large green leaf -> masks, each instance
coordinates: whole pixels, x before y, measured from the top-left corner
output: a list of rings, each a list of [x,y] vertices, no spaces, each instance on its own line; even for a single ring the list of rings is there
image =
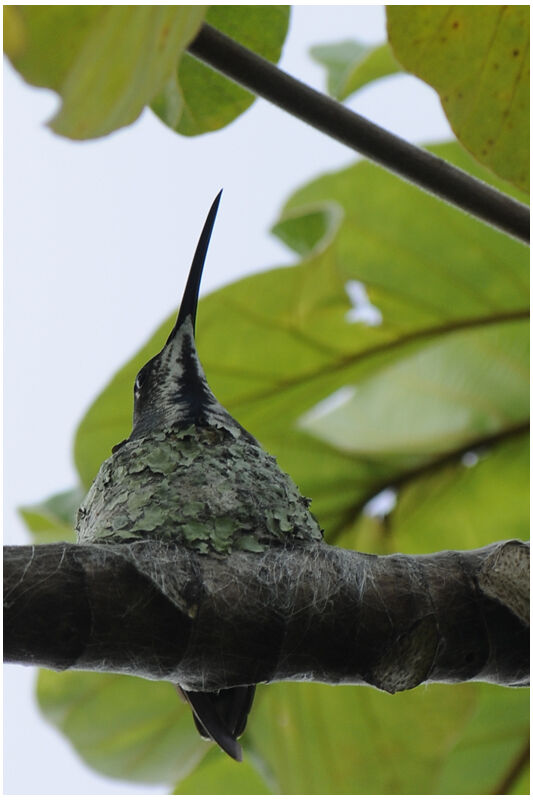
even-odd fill
[[[522,795],[529,796],[531,791],[529,758],[530,754],[529,739],[523,748],[522,753],[518,755],[509,771],[505,785],[508,794],[515,795]]]
[[[477,688],[477,701],[475,711],[454,745],[438,777],[437,792],[444,795],[463,794],[501,794],[514,793],[521,778],[527,779],[524,794],[529,794],[529,785],[527,781],[529,748],[529,690],[513,690],[487,685],[481,685]]]
[[[497,6],[493,5],[443,6],[439,5],[387,6],[388,34],[395,56],[404,67],[434,87],[439,94],[444,110],[455,133],[464,146],[482,163],[490,167],[497,174],[524,190],[529,190],[529,5]]]
[[[453,786],[453,793],[475,792],[475,784],[488,793],[497,786],[527,738],[528,703],[526,691],[513,690],[513,701],[509,703],[504,722],[490,723],[489,708],[496,710],[504,703],[509,691],[500,687],[484,687],[466,684],[459,686],[429,686],[392,696],[364,687],[329,687],[316,684],[279,684],[262,689],[250,723],[252,745],[265,761],[265,770],[276,779],[275,791],[286,794],[421,794],[447,791],[440,786]],[[474,778],[469,774],[468,756],[474,745],[478,745]],[[498,754],[483,775],[481,768],[483,756],[491,760],[496,750]],[[485,736],[478,739],[483,723],[485,727]],[[447,766],[450,758],[456,767],[453,771]]]
[[[194,795],[199,794],[203,795],[270,794],[271,790],[268,785],[255,768],[245,745],[244,761],[240,763],[233,761],[217,748],[212,748],[197,768],[174,788],[173,794]]]
[[[61,6],[4,6],[4,51],[15,67],[28,82],[36,86],[49,88],[59,92],[70,70],[73,66],[92,28],[97,26],[104,15],[104,6]]]
[[[524,432],[497,443],[467,452],[462,456],[450,457],[424,464],[404,473],[397,489],[397,496],[391,498],[392,510],[385,516],[378,514],[371,517],[359,514],[360,506],[347,511],[344,531],[335,542],[340,546],[381,554],[398,552],[420,553],[451,549],[472,549],[488,542],[515,538],[525,540],[529,535],[529,436]],[[380,488],[385,489],[386,482]]]
[[[42,713],[68,738],[85,762],[101,773],[124,780],[171,785],[185,777],[201,760],[209,746],[195,732],[188,705],[179,698],[173,686],[169,683],[148,681],[127,676],[77,672],[56,673],[41,669],[38,682],[38,700]]]
[[[218,129],[228,124],[249,107],[255,99],[253,95],[225,77],[186,53],[180,63],[178,73],[170,78],[162,90],[152,102],[152,108],[165,123],[183,135],[196,135]],[[288,29],[290,6],[221,6],[209,6],[206,22],[263,57],[274,62],[278,61]]]
[[[365,378],[354,387],[343,387],[329,404],[323,401],[301,418],[300,427],[341,450],[371,456],[405,455],[429,457],[456,450],[474,440],[485,439],[525,423],[529,415],[529,396],[525,388],[529,381],[529,327],[527,319],[509,323],[484,326],[443,335],[413,353],[401,357]]]
[[[338,100],[344,100],[359,89],[376,80],[401,71],[401,67],[396,60],[388,43],[376,46],[367,46],[353,40],[347,40],[336,44],[318,45],[311,48],[310,53],[315,60],[326,67],[328,78],[328,93]]]
[[[204,20],[208,8],[207,21],[270,60],[278,61],[287,31],[290,7],[285,6],[199,6],[14,6],[6,8],[4,49],[14,66],[29,83],[53,89],[61,95],[63,105],[50,124],[56,132],[76,140],[101,136],[133,122],[148,104],[171,127],[185,135],[193,135],[217,129],[231,122],[253,102],[254,96],[187,54],[185,50]]]
[[[409,481],[400,493],[397,506],[391,517],[388,538],[390,548],[415,553],[454,547],[458,549],[478,547],[481,531],[485,542],[512,538],[525,539],[529,538],[529,436],[525,433],[498,444],[472,452],[436,470],[422,471],[417,480]]]

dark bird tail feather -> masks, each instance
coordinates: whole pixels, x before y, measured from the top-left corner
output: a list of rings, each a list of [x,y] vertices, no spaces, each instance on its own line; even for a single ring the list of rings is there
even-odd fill
[[[196,692],[180,690],[192,708],[195,724],[201,736],[215,742],[229,755],[237,761],[242,761],[242,751],[237,739],[244,731],[255,692],[255,686],[241,686],[221,690],[217,692]]]

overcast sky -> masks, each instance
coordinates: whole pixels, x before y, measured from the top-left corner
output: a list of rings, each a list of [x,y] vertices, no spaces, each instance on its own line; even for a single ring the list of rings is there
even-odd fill
[[[19,505],[35,502],[76,484],[71,452],[73,433],[84,412],[115,371],[136,351],[177,303],[204,218],[215,194],[225,188],[203,282],[203,294],[255,271],[293,262],[291,253],[267,232],[286,198],[295,189],[322,173],[347,166],[357,157],[350,150],[261,100],[224,130],[192,139],[177,136],[147,110],[135,124],[106,138],[79,144],[55,136],[44,126],[59,104],[53,92],[28,87],[6,62],[4,73],[4,465],[4,541],[9,544],[26,544],[30,540],[14,509]],[[4,792],[8,794],[146,794],[148,788],[103,778],[85,767],[66,740],[40,717],[33,698],[35,670],[9,665],[4,670]],[[307,56],[310,46],[353,38],[374,44],[385,40],[385,14],[382,6],[295,6],[280,67],[322,91],[325,87],[324,72]],[[412,77],[394,76],[359,92],[348,104],[355,110],[413,143],[447,140],[450,131],[434,92]],[[155,787],[147,793],[165,794],[165,787]]]

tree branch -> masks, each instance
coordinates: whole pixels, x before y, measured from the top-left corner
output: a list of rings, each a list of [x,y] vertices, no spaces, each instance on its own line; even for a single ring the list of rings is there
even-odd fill
[[[92,545],[58,544],[4,548],[4,660],[53,668],[125,673],[177,683],[187,689],[208,690],[267,681],[300,680],[371,685],[392,693],[427,682],[489,681],[504,685],[526,685],[529,676],[528,545],[514,539],[471,551],[413,555],[374,556],[320,544],[271,548],[265,553],[236,552],[223,558],[202,555],[181,546],[155,541]]]
[[[340,104],[283,72],[277,67],[205,23],[188,48],[189,53],[255,94],[268,100],[291,114],[405,179],[482,220],[525,242],[529,243],[529,211],[527,207],[430,153],[407,142],[374,124]]]

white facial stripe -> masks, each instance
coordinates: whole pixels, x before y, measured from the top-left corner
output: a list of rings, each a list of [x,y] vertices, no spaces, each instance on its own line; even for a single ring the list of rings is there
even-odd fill
[[[163,415],[165,424],[172,424],[188,413],[189,405],[186,400],[178,401],[177,396],[180,390],[187,389],[182,385],[187,362],[193,362],[197,378],[201,385],[205,394],[205,413],[207,424],[216,424],[232,418],[216,399],[210,389],[195,346],[192,319],[188,317],[175,335],[173,339],[165,348],[160,355],[157,367],[158,388],[155,390],[157,407]]]

